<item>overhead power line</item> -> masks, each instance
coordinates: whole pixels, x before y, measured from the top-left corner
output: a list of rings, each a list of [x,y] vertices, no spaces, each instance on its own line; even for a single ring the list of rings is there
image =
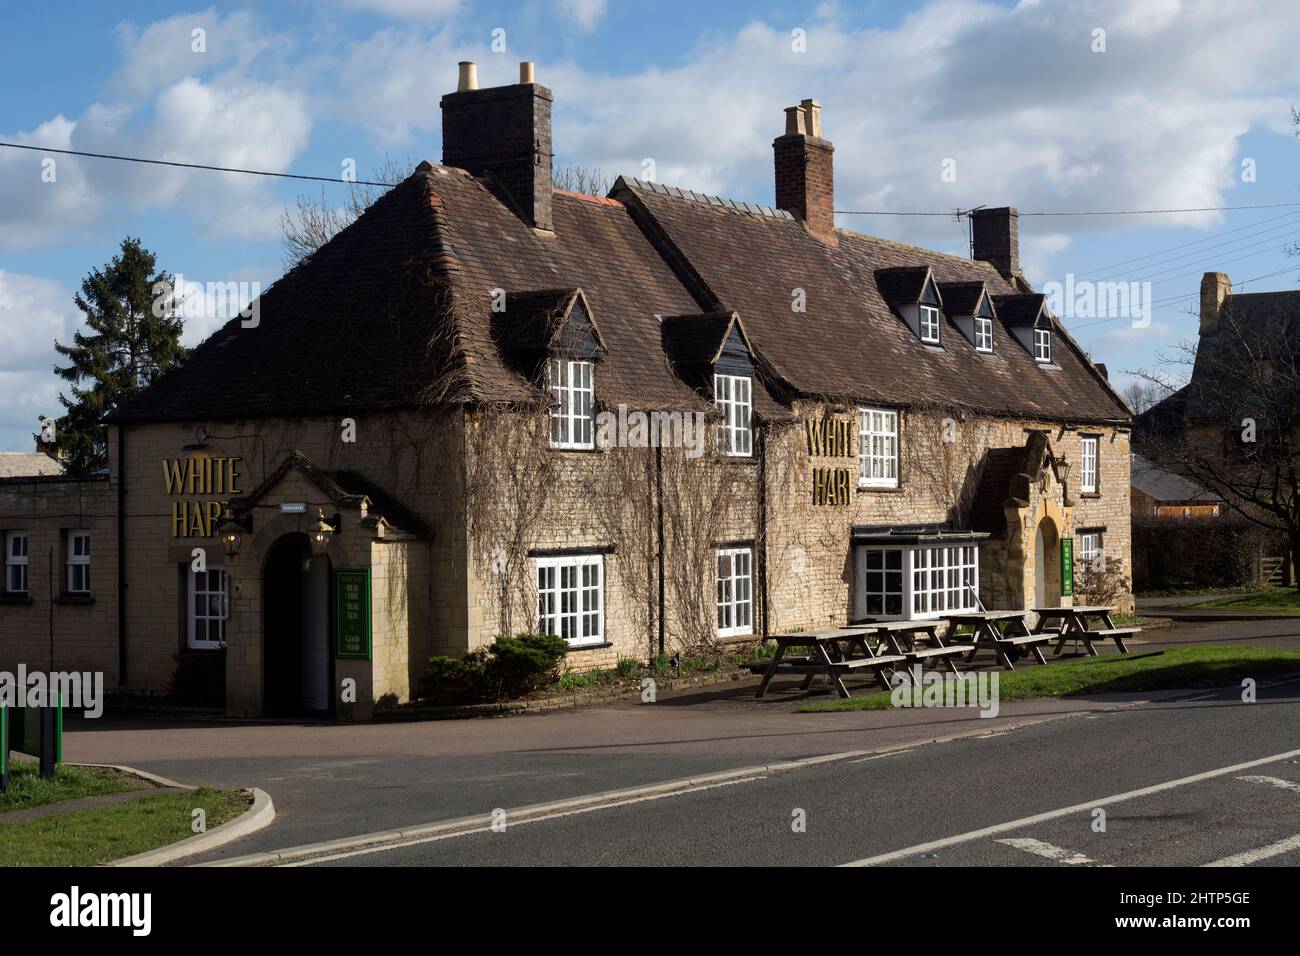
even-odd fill
[[[336,177],[329,177],[218,166],[214,165],[152,159],[82,151],[51,148],[31,145],[0,142],[0,147],[31,151],[154,165],[261,176],[266,177],[357,185],[391,187],[397,184],[383,182],[359,180],[347,180]]]
[[[1018,211],[1019,217],[1099,216],[1149,215],[1228,211],[1274,208],[1300,207],[1300,201],[1296,202],[1253,204],[1229,206],[1131,210],[1029,211]],[[973,210],[955,212],[951,210],[941,212],[935,211],[848,210],[835,210],[836,215],[928,216],[950,216],[954,214],[968,216]]]

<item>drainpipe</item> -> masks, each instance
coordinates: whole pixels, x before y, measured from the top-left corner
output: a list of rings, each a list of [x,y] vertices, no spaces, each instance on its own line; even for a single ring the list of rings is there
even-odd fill
[[[767,517],[766,513],[767,497],[766,453],[766,427],[757,429],[757,440],[759,456],[758,463],[758,536],[759,545],[756,557],[758,564],[759,586],[761,598],[761,635],[765,640],[769,634],[767,555]]]
[[[119,687],[126,687],[128,678],[127,649],[126,559],[126,424],[119,423],[117,449],[118,460],[117,489],[117,576],[119,681]]]
[[[665,654],[665,539],[662,491],[662,448],[656,444],[656,500],[657,522],[658,564],[658,654]]]

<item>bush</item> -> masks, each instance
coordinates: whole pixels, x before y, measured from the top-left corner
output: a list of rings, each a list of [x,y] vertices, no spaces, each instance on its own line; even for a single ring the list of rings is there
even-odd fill
[[[176,656],[177,664],[171,680],[171,692],[173,700],[180,705],[199,707],[223,707],[225,700],[225,679],[226,649],[206,650],[181,653]]]
[[[1258,574],[1258,559],[1263,554],[1286,554],[1285,543],[1275,540],[1276,536],[1238,516],[1227,515],[1209,519],[1186,519],[1162,517],[1140,517],[1135,515],[1132,521],[1133,585],[1138,593],[1167,590],[1246,587],[1256,584]]]
[[[433,657],[418,683],[417,692],[421,698],[441,706],[517,698],[555,680],[569,645],[564,639],[549,635],[519,634],[499,636],[488,649],[472,652],[461,659],[443,656]]]

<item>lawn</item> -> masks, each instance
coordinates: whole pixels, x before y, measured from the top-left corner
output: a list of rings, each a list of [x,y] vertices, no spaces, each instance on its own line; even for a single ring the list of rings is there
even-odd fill
[[[57,802],[139,789],[143,785],[110,769],[59,765],[53,780],[45,780],[40,776],[38,762],[14,759],[10,764],[10,785],[8,793],[0,796],[0,820],[5,812],[21,810]]]
[[[1272,587],[1264,590],[1226,596],[1182,606],[1184,608],[1206,608],[1273,611],[1300,614],[1300,591],[1290,587]]]
[[[1264,648],[1207,645],[1175,648],[1157,652],[1107,656],[1053,663],[1045,667],[1030,662],[1011,672],[999,671],[999,701],[1220,686],[1237,683],[1244,677],[1259,679],[1283,673],[1300,672],[1300,652]],[[850,698],[822,701],[799,708],[800,713],[887,709],[891,707],[891,694],[882,691]]]
[[[193,836],[192,813],[197,807],[206,811],[206,828],[210,830],[238,816],[249,806],[250,798],[242,792],[201,788],[192,792],[158,794],[96,808],[13,823],[0,823],[0,866],[93,866],[164,846]]]

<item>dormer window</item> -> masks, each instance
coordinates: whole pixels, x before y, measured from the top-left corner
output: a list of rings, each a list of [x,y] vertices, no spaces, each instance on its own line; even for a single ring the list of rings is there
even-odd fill
[[[1036,361],[1046,364],[1051,363],[1051,328],[1034,328],[1034,356]]]
[[[559,449],[593,449],[594,365],[593,361],[562,358],[550,358],[547,363],[547,387],[551,398],[550,417],[550,446]]]
[[[920,308],[920,337],[923,343],[938,344],[940,340],[940,310],[933,306],[922,304]]]
[[[975,350],[984,353],[990,353],[994,352],[993,341],[993,322],[991,318],[983,316],[975,316],[974,321]]]
[[[714,374],[714,401],[723,415],[719,429],[719,450],[727,456],[748,457],[752,452],[752,378],[742,376]]]

